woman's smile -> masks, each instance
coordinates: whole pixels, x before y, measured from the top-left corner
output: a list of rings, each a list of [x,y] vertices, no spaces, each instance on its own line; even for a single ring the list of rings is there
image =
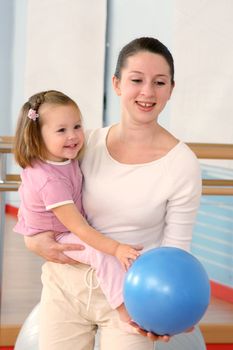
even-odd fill
[[[157,103],[148,102],[136,101],[137,106],[141,109],[140,110],[147,112],[148,112],[152,111],[154,107],[156,104]]]

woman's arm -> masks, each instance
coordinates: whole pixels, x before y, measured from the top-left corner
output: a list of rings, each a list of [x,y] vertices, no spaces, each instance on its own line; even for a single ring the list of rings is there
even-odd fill
[[[163,246],[174,246],[189,251],[192,238],[193,229],[196,219],[196,217],[200,202],[202,186],[201,177],[200,166],[196,158],[190,153],[186,153],[185,157],[181,158],[180,162],[172,164],[170,169],[170,178],[173,190],[168,200],[167,204],[165,221],[164,236],[162,243]]]
[[[57,263],[66,264],[77,264],[77,261],[70,258],[63,253],[65,251],[78,250],[82,250],[86,248],[79,244],[61,244],[55,241],[55,232],[48,231],[31,236],[24,236],[25,246],[31,251],[45,259],[45,260]]]
[[[133,247],[129,245],[120,243],[110,238],[99,232],[90,226],[85,219],[78,210],[75,205],[70,203],[52,209],[53,212],[62,224],[71,232],[75,234],[84,242],[96,249],[110,255],[116,256],[127,271],[130,265],[130,260],[134,260],[140,255],[138,251],[142,248]]]

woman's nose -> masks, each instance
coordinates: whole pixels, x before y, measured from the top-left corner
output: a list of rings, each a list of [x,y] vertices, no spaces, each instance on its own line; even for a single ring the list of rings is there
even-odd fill
[[[148,97],[154,96],[154,85],[153,85],[149,83],[148,84],[144,84],[141,91],[141,94]]]

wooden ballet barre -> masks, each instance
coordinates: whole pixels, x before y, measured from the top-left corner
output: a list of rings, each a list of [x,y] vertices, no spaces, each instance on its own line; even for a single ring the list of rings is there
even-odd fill
[[[21,182],[21,180],[20,175],[16,174],[6,174],[6,178],[5,176],[6,181],[13,182]]]
[[[207,186],[203,185],[202,190],[202,194],[205,195],[229,195],[233,196],[233,187],[229,187],[211,186]],[[20,183],[20,177],[19,175],[14,175],[12,176],[17,176],[17,179],[19,179],[19,181],[13,182],[15,181],[5,181],[1,183],[0,184],[0,192],[3,191],[17,191],[19,187]],[[10,177],[11,175],[6,175]]]
[[[203,179],[202,182],[202,194],[205,195],[229,195],[233,195],[233,180],[227,180],[209,179]]]
[[[202,182],[203,186],[233,186],[233,180],[228,180],[212,179],[203,179]]]
[[[0,143],[7,143],[12,144],[14,140],[14,136],[0,136]]]
[[[224,196],[233,196],[233,186],[232,188],[230,187],[211,187],[203,186],[202,189],[202,195],[207,195]]]
[[[21,181],[20,176],[17,174],[7,174],[6,171],[6,158],[7,154],[9,154],[13,152],[13,147],[14,137],[10,136],[0,136],[0,192],[17,191],[18,191],[19,186]]]
[[[233,160],[233,144],[223,144],[201,143],[186,143],[192,150],[196,155],[198,159],[208,159],[229,160]],[[225,195],[223,196],[233,195],[233,180],[217,179],[202,179],[202,194],[205,195]]]
[[[187,143],[188,147],[189,146],[199,159],[233,159],[233,144],[224,144],[204,143]]]
[[[229,144],[201,143],[193,143],[187,142],[188,147],[189,146],[199,159],[233,159],[233,144]],[[13,147],[14,137],[12,136],[0,136],[0,152],[3,153],[12,153]]]
[[[202,143],[191,143],[187,142],[187,144],[192,150],[196,155],[198,159],[222,159],[233,160],[233,144],[224,144]],[[219,179],[202,179],[202,195],[233,195],[233,180]],[[0,191],[7,191],[7,187],[11,191],[16,191],[20,183],[20,176],[16,174],[6,174],[4,184],[0,187]],[[13,153],[14,136],[0,136],[0,153]]]
[[[8,136],[0,136],[0,153],[12,153],[13,151],[13,147],[14,137]]]
[[[15,182],[7,181],[3,181],[5,182],[0,182],[0,192],[17,191],[18,191],[19,185],[20,187],[20,182]]]

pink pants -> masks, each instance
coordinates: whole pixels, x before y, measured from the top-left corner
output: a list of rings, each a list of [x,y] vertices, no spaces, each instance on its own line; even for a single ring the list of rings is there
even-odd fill
[[[100,286],[104,293],[111,307],[114,309],[121,305],[123,302],[123,297],[122,293],[124,280],[125,272],[122,266],[116,257],[111,256],[103,253],[95,249],[84,243],[73,233],[66,233],[64,234],[59,234],[57,238],[60,243],[70,243],[81,244],[85,246],[85,249],[81,251],[66,251],[64,252],[66,255],[79,262],[90,265],[92,268],[96,270],[96,275],[99,282]],[[96,286],[91,286],[88,280],[88,275],[86,279],[87,286],[92,289]]]

